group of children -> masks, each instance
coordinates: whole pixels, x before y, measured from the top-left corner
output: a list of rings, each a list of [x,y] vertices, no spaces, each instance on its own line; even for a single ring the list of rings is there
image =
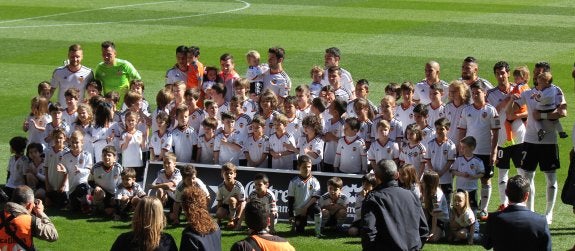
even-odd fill
[[[19,185],[27,184],[35,189],[37,197],[46,199],[46,204],[68,209],[89,212],[96,206],[117,218],[123,218],[139,199],[148,194],[141,185],[146,160],[163,161],[164,167],[151,186],[153,193],[172,207],[170,219],[177,224],[181,207],[180,194],[184,187],[195,184],[203,188],[209,198],[209,193],[191,165],[178,169],[175,162],[221,165],[224,182],[218,188],[216,218],[228,220],[228,227],[237,229],[241,226],[242,210],[246,199],[266,201],[273,215],[277,215],[274,195],[267,190],[269,182],[265,175],[256,176],[256,194],[246,196],[242,184],[235,180],[236,166],[299,170],[300,174],[290,182],[288,194],[290,219],[294,225],[294,231],[302,232],[309,215],[316,223],[316,234],[321,236],[321,227],[330,224],[340,228],[347,218],[347,198],[341,194],[342,181],[335,177],[328,182],[328,193],[321,195],[319,182],[311,175],[311,171],[336,172],[364,175],[361,199],[377,184],[370,170],[382,159],[393,159],[400,167],[400,183],[421,199],[434,233],[432,241],[447,235],[450,239],[472,241],[476,220],[471,208],[478,210],[476,195],[478,179],[486,175],[484,162],[473,154],[479,140],[471,136],[460,138],[458,134],[464,109],[470,102],[469,87],[461,81],[454,81],[447,86],[436,84],[429,86],[429,105],[419,104],[414,100],[414,85],[409,82],[388,85],[378,107],[369,100],[369,82],[364,79],[357,81],[353,90],[339,83],[343,69],[336,66],[325,69],[315,67],[311,69],[312,84],[295,87],[295,96],[289,95],[289,89],[279,93],[269,89],[262,91],[263,72],[269,71],[268,65],[259,63],[259,53],[251,51],[246,55],[249,67],[245,78],[235,78],[229,86],[226,76],[234,74],[233,64],[226,64],[227,72],[219,74],[216,67],[207,67],[200,89],[189,89],[183,80],[166,85],[156,95],[157,108],[152,111],[144,96],[144,81],[133,80],[120,105],[120,93],[112,92],[101,95],[102,86],[96,79],[87,85],[85,102],[80,102],[82,93],[73,87],[65,91],[66,104],[50,103],[50,85],[46,81],[39,84],[37,97],[32,98],[30,114],[22,125],[29,138],[16,137],[9,142],[14,156],[10,159],[7,192]],[[361,198],[355,205],[357,216],[349,230],[349,234],[359,234]],[[453,175],[457,191],[450,202],[453,191]],[[449,91],[449,102],[445,103],[445,90]],[[327,85],[322,83],[325,74],[329,76]]]

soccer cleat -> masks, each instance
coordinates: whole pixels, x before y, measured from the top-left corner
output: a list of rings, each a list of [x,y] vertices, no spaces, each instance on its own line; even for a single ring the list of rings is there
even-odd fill
[[[547,132],[542,129],[540,129],[537,134],[538,134],[538,140],[541,141],[542,141],[544,137]]]
[[[559,137],[562,138],[567,138],[568,136],[569,135],[565,132],[559,132]]]
[[[478,219],[481,221],[487,221],[488,217],[488,213],[484,211],[481,211],[478,215]]]

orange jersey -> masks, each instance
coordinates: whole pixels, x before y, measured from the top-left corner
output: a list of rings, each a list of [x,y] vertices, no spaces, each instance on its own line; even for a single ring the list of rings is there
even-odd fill
[[[188,66],[186,88],[189,89],[195,88],[194,89],[200,90],[203,79],[204,74],[205,72],[205,68],[204,66],[201,62],[197,61],[195,63]]]
[[[515,95],[520,96],[522,92],[523,92],[530,89],[530,88],[527,84],[523,83],[521,84],[516,84],[512,90],[511,93]],[[513,113],[515,114],[519,114],[523,113],[527,111],[527,106],[524,104],[525,105],[521,105],[518,110]]]

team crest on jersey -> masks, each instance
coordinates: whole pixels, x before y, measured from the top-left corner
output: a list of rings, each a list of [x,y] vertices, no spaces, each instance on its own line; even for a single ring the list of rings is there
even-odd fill
[[[82,158],[79,159],[79,164],[82,165],[84,164],[84,159]]]
[[[165,140],[163,139],[161,139],[161,144],[164,144],[165,142]],[[157,140],[157,139],[156,138],[156,140]]]
[[[192,116],[192,120],[195,120],[197,117],[194,113]]]
[[[470,167],[470,169],[473,169],[471,170],[475,169],[475,165],[473,164],[471,164]]]
[[[81,75],[78,79],[79,82],[83,82],[84,81],[84,77],[82,76]]]
[[[353,147],[353,148],[354,153],[357,149],[356,147]]]
[[[387,151],[388,154],[391,153],[391,148],[389,147],[388,146]]]
[[[314,189],[313,188],[312,184],[310,184],[308,188],[310,190]]]
[[[243,123],[239,123],[239,127],[242,128],[244,127],[244,124]]]
[[[410,113],[409,116],[410,119],[413,119],[413,113]]]
[[[487,113],[485,112],[483,112],[482,115],[483,118],[486,118],[487,117]]]
[[[262,148],[263,144],[262,146],[262,143],[258,143],[258,148]]]
[[[448,150],[446,148],[443,152],[443,155],[447,155],[448,154]]]

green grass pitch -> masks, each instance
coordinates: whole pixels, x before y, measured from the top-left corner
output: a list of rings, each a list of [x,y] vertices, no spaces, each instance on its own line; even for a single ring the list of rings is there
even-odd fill
[[[37,82],[50,79],[52,71],[66,58],[67,47],[74,42],[84,46],[84,65],[93,68],[101,59],[99,45],[103,40],[112,40],[117,43],[118,57],[132,62],[140,72],[146,84],[146,98],[153,104],[155,93],[163,84],[164,72],[175,63],[174,50],[179,45],[198,45],[201,49],[201,61],[206,65],[218,65],[218,56],[227,51],[235,56],[238,73],[243,74],[246,68],[244,54],[251,49],[259,50],[265,59],[267,48],[278,45],[286,49],[285,68],[295,85],[310,83],[309,71],[313,65],[323,65],[323,49],[334,46],[342,50],[342,66],[351,72],[355,79],[366,78],[371,82],[370,94],[373,101],[382,97],[384,85],[390,82],[418,81],[424,77],[424,63],[432,58],[441,64],[441,78],[450,81],[459,77],[461,60],[471,54],[480,60],[480,76],[495,82],[491,69],[495,62],[506,59],[512,66],[527,65],[532,68],[535,62],[543,60],[551,63],[555,81],[564,89],[569,104],[574,97],[573,80],[570,75],[575,59],[575,2],[562,0],[420,0],[398,1],[356,0],[279,0],[154,1],[138,0],[110,1],[2,0],[0,4],[0,90],[0,129],[0,179],[4,183],[9,150],[8,142],[11,137],[25,134],[21,129],[22,122],[29,109],[29,100],[35,95]],[[118,234],[129,230],[127,223],[64,216],[60,213],[54,219],[62,239],[54,243],[36,241],[37,247],[43,250],[107,250]],[[573,246],[575,216],[571,208],[557,201],[552,229],[553,249],[564,250]],[[359,238],[331,238],[320,240],[310,237],[290,237],[291,243],[299,250],[361,250]],[[570,138],[559,141],[562,165],[558,175],[560,189],[566,176],[568,152],[572,145]],[[537,192],[536,211],[545,211],[545,179],[539,172],[536,178]],[[243,233],[225,231],[223,235],[223,246],[227,251],[233,242],[244,237]],[[481,250],[480,246],[469,247],[440,244],[429,244],[424,247],[429,250],[459,250],[465,248]],[[570,134],[573,123],[573,108],[569,105],[569,116],[561,121]],[[490,209],[494,210],[498,203],[496,179]],[[169,232],[179,241],[182,228],[168,228]],[[287,225],[280,225],[280,232],[287,232]]]

